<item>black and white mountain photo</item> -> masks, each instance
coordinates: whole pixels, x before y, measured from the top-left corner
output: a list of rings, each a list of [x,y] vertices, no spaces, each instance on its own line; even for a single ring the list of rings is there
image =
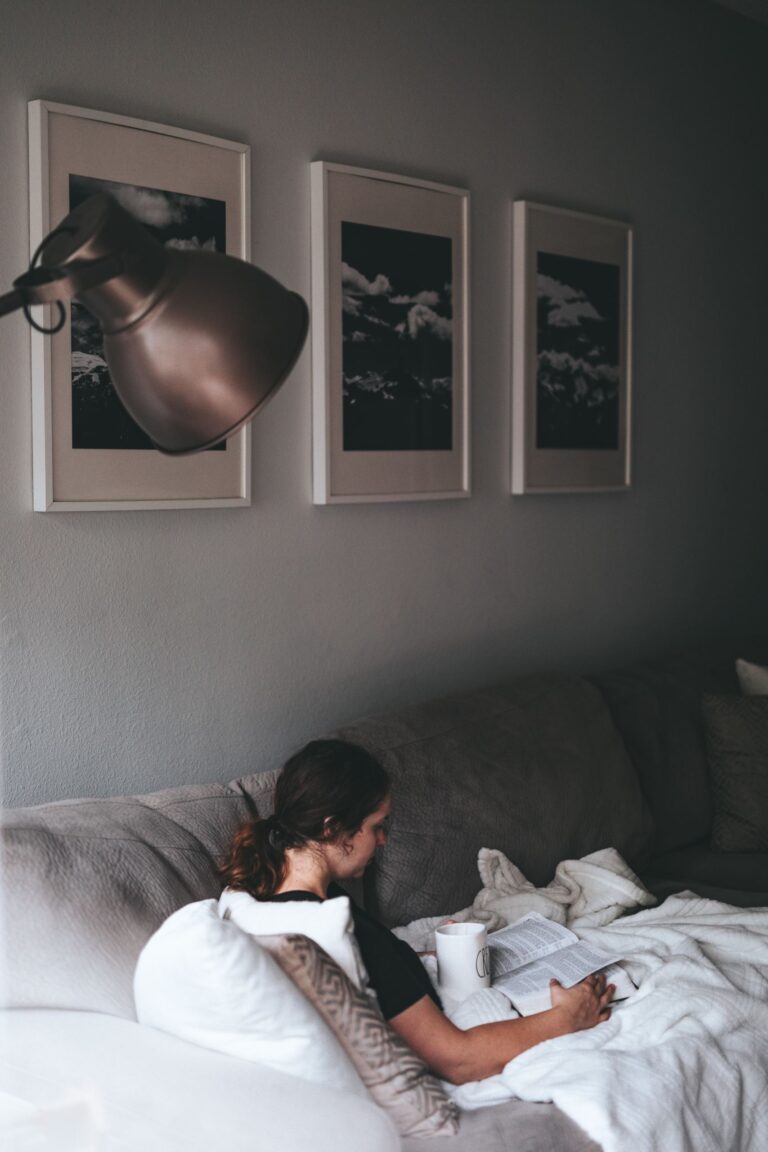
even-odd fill
[[[537,255],[537,448],[544,449],[616,450],[619,445],[620,325],[620,269],[618,265],[539,251]]]
[[[101,328],[90,312],[77,302],[73,302],[71,314],[72,416],[72,448],[79,449],[151,449],[153,444],[126,411],[113,387],[104,355]],[[226,248],[226,203],[222,201],[77,175],[69,175],[70,211],[94,193],[103,191],[111,195],[164,245],[181,249],[197,248],[224,252]],[[212,450],[224,450],[224,443]]]
[[[351,451],[452,450],[453,403],[452,238],[342,220],[341,227],[343,419],[343,449]]]

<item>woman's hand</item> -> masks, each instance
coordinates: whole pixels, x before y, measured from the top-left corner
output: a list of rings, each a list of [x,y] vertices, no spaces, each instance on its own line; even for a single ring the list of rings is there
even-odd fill
[[[565,988],[556,980],[550,980],[550,989],[553,1009],[559,1010],[564,1016],[570,1026],[567,1031],[572,1032],[589,1029],[610,1018],[611,1012],[609,1005],[615,991],[615,985],[606,985],[606,977],[598,972],[571,988]]]

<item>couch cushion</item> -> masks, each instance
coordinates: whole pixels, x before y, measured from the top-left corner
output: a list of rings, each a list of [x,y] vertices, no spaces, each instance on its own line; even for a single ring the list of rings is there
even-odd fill
[[[231,920],[246,933],[256,936],[281,936],[288,933],[299,933],[310,938],[332,958],[359,990],[366,988],[369,981],[355,933],[349,897],[345,895],[315,902],[311,900],[261,901],[243,891],[226,888],[220,897],[218,908],[220,916]]]
[[[257,803],[241,787],[216,784],[175,788],[144,796],[64,801],[34,807],[5,810],[0,818],[0,863],[3,872],[2,913],[6,958],[0,1002],[5,1007],[45,1007],[105,1011],[133,1019],[132,974],[141,948],[164,919],[185,903],[219,895],[222,886],[215,871],[215,859],[223,854],[237,824],[248,817]]]
[[[768,695],[768,667],[752,663],[742,659],[736,659],[736,670],[739,683],[742,693],[747,696],[760,695]]]
[[[459,1131],[456,1136],[435,1138],[427,1145],[417,1138],[403,1138],[402,1152],[601,1152],[601,1146],[589,1138],[585,1132],[553,1104],[509,1100],[497,1105],[461,1113]]]
[[[738,692],[734,659],[739,654],[758,661],[766,651],[766,642],[754,640],[740,645],[713,645],[662,660],[631,666],[592,678],[602,692],[635,767],[652,814],[655,828],[654,853],[661,853],[695,843],[709,835],[712,821],[712,805],[700,701],[705,691],[719,693]]]
[[[699,844],[661,854],[651,860],[642,875],[643,882],[660,900],[673,893],[690,889],[698,895],[742,907],[768,906],[768,853],[722,853],[712,849],[707,840]]]
[[[768,852],[768,695],[739,696],[704,694],[703,708],[714,811],[711,838],[712,848],[722,852],[755,853]]]
[[[276,769],[271,771],[250,775],[233,780],[229,783],[228,788],[240,794],[244,799],[248,807],[250,817],[256,816],[265,818],[274,812],[274,789],[281,769]]]
[[[683,661],[678,663],[650,664],[622,669],[595,679],[606,699],[637,770],[654,819],[656,851],[663,852],[695,841],[709,834],[712,813],[707,765],[700,719],[701,679],[700,668]]]
[[[459,695],[357,723],[335,734],[369,748],[389,770],[393,785],[392,825],[388,841],[366,873],[366,905],[387,924],[402,924],[419,917],[451,912],[471,902],[480,887],[476,856],[481,847],[498,848],[511,858],[535,885],[547,884],[561,858],[582,856],[601,847],[614,846],[635,866],[650,845],[650,818],[633,768],[599,691],[585,681],[573,678],[523,679],[510,686]]]
[[[46,1111],[62,1104],[61,1137],[56,1141],[56,1112],[48,1113],[25,1149],[49,1152],[210,1152],[340,1152],[350,1146],[350,1133],[364,1133],[364,1152],[400,1152],[400,1141],[391,1120],[368,1096],[303,1081],[294,1076],[232,1056],[210,1051],[131,1021],[99,1013],[31,1010],[5,1013],[0,1031],[0,1089]],[[0,1141],[4,1152],[11,1152],[11,1146]],[[82,1118],[82,1130],[74,1127]]]
[[[139,956],[134,979],[134,993],[139,1022],[203,1047],[284,1071],[311,1082],[364,1094],[364,1087],[347,1054],[334,1033],[295,984],[249,933],[219,915],[215,899],[192,902],[172,914],[151,937]]]
[[[390,1116],[401,1134],[429,1138],[455,1133],[458,1128],[458,1108],[423,1061],[387,1023],[374,1000],[354,985],[330,956],[311,939],[301,935],[257,937],[258,943],[272,954],[337,1037],[373,1098]]]

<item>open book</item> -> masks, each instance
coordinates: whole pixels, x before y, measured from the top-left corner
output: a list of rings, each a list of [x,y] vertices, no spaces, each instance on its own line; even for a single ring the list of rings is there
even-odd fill
[[[555,978],[565,987],[573,986],[594,972],[604,971],[608,983],[616,984],[613,1002],[629,997],[637,988],[626,971],[618,963],[620,956],[601,953],[583,942],[570,930],[545,918],[536,912],[531,912],[516,922],[488,935],[492,985],[507,995],[521,1015],[527,1016],[552,1008],[549,980]]]

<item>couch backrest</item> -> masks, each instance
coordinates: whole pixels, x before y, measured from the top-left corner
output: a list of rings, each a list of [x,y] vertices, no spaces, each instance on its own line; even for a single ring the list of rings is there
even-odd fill
[[[335,733],[366,747],[380,758],[393,778],[392,826],[387,843],[366,875],[366,905],[388,924],[403,924],[421,916],[447,914],[469,904],[478,891],[477,852],[482,847],[501,849],[536,886],[550,882],[557,862],[612,845],[638,868],[648,855],[652,836],[650,816],[634,769],[601,695],[593,685],[576,678],[521,679],[510,686],[454,696],[360,722]]]
[[[215,865],[224,854],[235,827],[255,812],[266,816],[271,810],[274,773],[221,785],[188,786],[135,797],[65,801],[35,807],[4,810],[0,819],[0,982],[0,1004],[4,1007],[44,1007],[102,1011],[134,1019],[132,981],[136,960],[144,944],[166,917],[186,903],[218,895],[221,889]]]
[[[361,721],[335,733],[370,748],[385,764],[393,779],[393,820],[390,840],[366,876],[365,903],[388,924],[402,924],[420,916],[449,913],[471,902],[479,886],[476,859],[480,847],[501,848],[537,886],[548,883],[559,860],[614,845],[639,870],[652,852],[680,846],[708,836],[711,818],[708,778],[700,718],[701,688],[735,690],[733,661],[716,660],[686,659],[622,670],[590,681],[566,677],[521,679],[508,686],[466,693]],[[183,904],[217,895],[221,887],[215,867],[241,820],[271,813],[275,774],[266,772],[224,785],[191,786],[135,797],[65,801],[1,814],[0,951],[5,951],[0,1003],[7,1007],[53,1007],[104,1011],[133,1018],[132,976],[140,949],[162,921]],[[741,649],[746,658],[765,663],[765,647]]]

